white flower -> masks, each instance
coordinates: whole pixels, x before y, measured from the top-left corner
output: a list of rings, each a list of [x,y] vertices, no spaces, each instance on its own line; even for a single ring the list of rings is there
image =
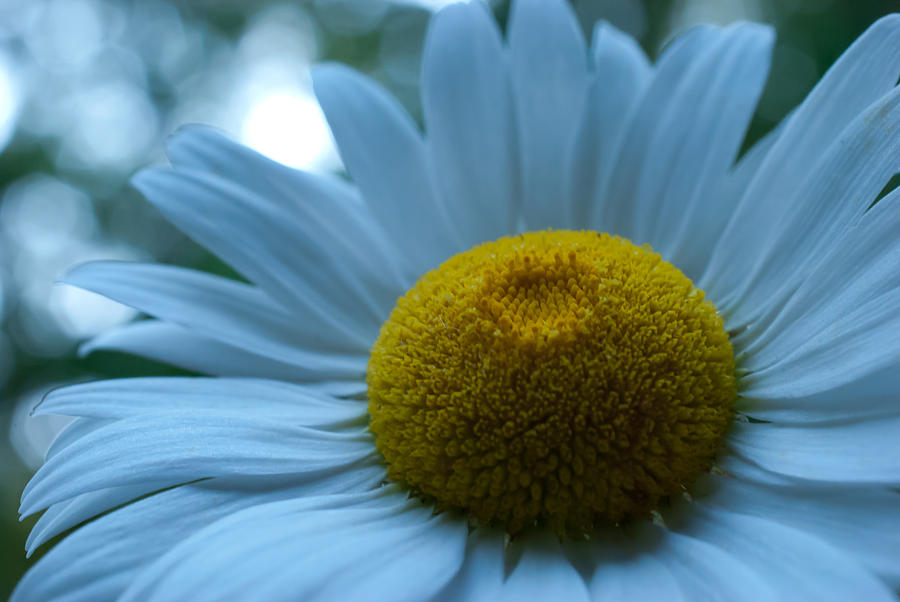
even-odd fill
[[[102,336],[86,346],[139,354],[221,378],[142,378],[77,385],[50,393],[38,411],[79,417],[56,441],[22,497],[24,516],[46,509],[27,543],[28,551],[92,517],[44,556],[20,583],[13,600],[79,599],[572,600],[889,600],[900,585],[900,405],[900,192],[872,203],[900,164],[900,17],[879,20],[847,51],[788,119],[741,158],[736,157],[768,69],[773,34],[758,24],[695,28],[675,40],[652,67],[632,40],[602,23],[587,49],[573,15],[561,0],[520,0],[513,5],[507,45],[482,4],[454,4],[434,17],[425,48],[422,87],[425,135],[380,86],[342,66],[321,67],[314,84],[354,184],[287,169],[200,127],[179,132],[168,148],[173,167],[139,174],[135,184],[166,217],[245,276],[250,285],[171,266],[99,262],[75,269],[66,279],[156,317]],[[607,232],[651,247],[705,291],[709,304],[669,265],[622,240],[545,229]],[[720,419],[732,411],[708,401],[714,393],[733,405],[735,418],[724,433],[702,430],[689,411]],[[520,432],[520,395],[550,410]],[[613,398],[622,401],[611,432],[589,414]],[[684,454],[722,441],[717,453],[678,473]],[[612,397],[574,398],[578,372]],[[488,426],[441,421],[474,405]],[[454,458],[503,468],[479,485],[480,472]],[[458,367],[473,349],[486,354],[472,373]],[[584,414],[600,434],[579,448]],[[561,381],[547,376],[563,364],[574,372]],[[551,407],[557,396],[577,403],[565,410]],[[369,390],[379,449],[369,428]],[[607,251],[619,258],[595,274]],[[500,389],[485,374],[512,378]],[[671,468],[676,489],[661,485]],[[692,369],[665,370],[683,359]]]

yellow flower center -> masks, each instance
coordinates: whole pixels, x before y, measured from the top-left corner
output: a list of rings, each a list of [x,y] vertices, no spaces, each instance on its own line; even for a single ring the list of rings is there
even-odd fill
[[[440,509],[465,509],[477,522],[501,525],[512,535],[535,523],[547,524],[561,534],[588,534],[598,525],[649,515],[665,497],[676,495],[711,467],[721,439],[731,420],[735,388],[733,350],[716,309],[687,277],[648,247],[597,232],[543,231],[499,239],[457,255],[424,276],[398,302],[372,349],[367,375],[371,428],[392,480],[403,482],[419,495],[434,500]]]

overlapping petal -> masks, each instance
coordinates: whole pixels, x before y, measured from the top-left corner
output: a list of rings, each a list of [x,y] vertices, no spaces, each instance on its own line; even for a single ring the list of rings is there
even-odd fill
[[[571,153],[588,86],[587,47],[576,18],[568,4],[563,0],[522,0],[513,4],[508,29],[510,75],[514,94],[521,162],[523,218],[528,229],[570,227],[573,209],[566,195]]]
[[[733,425],[726,444],[739,455],[773,472],[812,480],[873,485],[886,484],[897,485],[900,481],[900,466],[896,459],[900,450],[900,439],[897,435],[900,424],[900,415],[894,413],[877,419],[853,418],[818,422],[809,424],[741,423]]]
[[[190,535],[221,518],[247,508],[276,501],[308,496],[327,501],[333,507],[371,497],[367,493],[384,477],[381,467],[360,467],[352,471],[296,477],[287,484],[256,478],[224,480],[214,479],[161,492],[114,511],[80,528],[47,553],[26,575],[15,590],[12,601],[63,598],[86,601],[117,598],[147,567]]]
[[[325,329],[312,327],[288,313],[255,287],[209,274],[172,266],[118,262],[93,262],[78,266],[64,276],[64,282],[95,292],[159,318],[195,331],[202,336],[219,340],[229,345],[282,362],[296,364],[314,371],[361,374],[366,360],[365,353],[350,354],[328,351],[333,341]]]
[[[432,19],[423,55],[422,84],[422,100],[429,155],[434,167],[435,181],[453,220],[457,223],[463,250],[507,234],[513,229],[519,211],[520,181],[517,138],[506,56],[498,27],[486,7],[479,2],[450,5]],[[464,37],[466,44],[458,44]]]
[[[415,124],[396,99],[370,79],[348,68],[337,65],[318,66],[313,75],[316,95],[324,111],[346,166],[376,219],[418,275],[436,267],[446,258],[462,249],[459,232],[442,198],[437,192],[424,141]]]
[[[729,462],[729,469],[734,476],[716,479],[713,489],[703,501],[729,511],[761,518],[801,530],[852,556],[882,578],[893,588],[900,586],[900,568],[895,561],[900,550],[900,533],[890,527],[900,521],[900,493],[885,487],[849,487],[845,485],[824,484],[794,479],[783,479],[779,482],[759,478],[752,468],[741,460]]]
[[[644,539],[645,550],[672,575],[686,600],[699,600],[752,602],[760,600],[777,600],[778,592],[768,584],[766,572],[758,573],[745,563],[740,556],[730,553],[727,549],[693,536],[650,524],[638,526],[638,533],[631,536]]]
[[[711,262],[699,285],[721,304],[739,299],[748,274],[758,262],[767,257],[765,242],[772,231],[782,225],[787,212],[797,209],[795,197],[806,189],[797,186],[817,170],[824,175],[839,175],[822,170],[823,149],[836,148],[835,143],[850,124],[895,86],[900,72],[900,15],[891,15],[876,22],[839,58],[805,100],[788,118],[781,133],[732,215],[728,225],[714,250]],[[784,282],[769,280],[770,286],[778,286]],[[877,135],[876,128],[870,128],[869,135]],[[875,199],[871,197],[861,202],[868,203]]]
[[[754,418],[785,424],[815,422],[839,419],[877,419],[882,416],[900,413],[900,406],[897,402],[897,392],[900,388],[900,361],[894,361],[883,368],[839,386],[827,389],[814,394],[796,397],[779,397],[782,387],[774,387],[775,397],[750,397],[748,392],[738,399],[735,408]]]
[[[134,180],[135,186],[175,225],[230,264],[314,332],[327,341],[331,348],[364,353],[376,335],[381,322],[390,310],[398,292],[396,287],[388,286],[361,262],[339,261],[339,255],[321,241],[325,230],[284,211],[281,205],[272,203],[247,189],[206,173],[197,171],[156,169],[142,172]],[[211,220],[209,215],[217,215],[219,219]]]
[[[350,465],[372,455],[374,449],[370,435],[361,431],[335,433],[295,425],[280,419],[254,417],[239,413],[218,411],[172,411],[162,414],[142,415],[113,422],[85,435],[50,458],[37,472],[23,492],[20,512],[26,516],[54,504],[84,493],[104,488],[160,482],[175,485],[209,477],[243,475],[301,474]]]
[[[900,193],[895,192],[887,196],[863,215],[823,252],[817,266],[797,288],[783,307],[755,324],[753,330],[742,338],[747,343],[737,346],[743,356],[742,367],[751,373],[741,382],[746,395],[759,398],[782,396],[793,397],[813,394],[845,384],[895,363],[900,357],[900,340],[890,333],[900,332],[900,270],[900,240],[896,234],[900,229]],[[851,350],[853,356],[840,358]]]
[[[595,207],[603,204],[602,192],[613,173],[616,157],[623,142],[623,134],[634,110],[639,104],[653,71],[646,56],[634,39],[607,23],[600,23],[595,29],[591,52],[594,63],[590,76],[584,110],[573,147],[572,174],[566,195],[572,204],[572,227],[601,227],[590,220],[596,212]]]
[[[716,196],[732,166],[767,75],[773,37],[769,29],[757,25],[741,24],[721,30],[699,29],[686,34],[686,39],[674,45],[662,58],[640,106],[631,120],[614,175],[605,190],[599,227],[627,235],[636,243],[648,243],[693,279],[700,275],[730,214],[730,203]]]
[[[97,336],[82,345],[78,351],[84,356],[95,351],[116,351],[132,354],[175,366],[193,372],[214,376],[260,378],[302,382],[307,386],[338,396],[350,396],[364,393],[366,389],[365,381],[359,378],[363,366],[344,376],[346,380],[323,380],[341,377],[332,370],[318,371],[306,369],[301,366],[254,354],[214,339],[204,337],[174,324],[153,320],[145,320],[125,325]]]
[[[497,599],[510,602],[531,598],[536,600],[556,598],[581,602],[587,602],[591,599],[586,583],[566,557],[557,537],[552,532],[543,530],[527,534],[515,545],[519,550],[511,549],[511,554],[517,553],[521,555],[504,584]]]
[[[594,566],[589,586],[593,600],[645,600],[649,602],[664,601],[678,602],[691,600],[681,588],[670,570],[662,563],[654,557],[653,550],[656,545],[656,535],[653,531],[641,530],[627,535],[620,529],[609,529],[608,531],[592,538],[592,546],[595,551],[593,561]]]
[[[453,577],[462,561],[466,532],[465,526],[446,515],[430,516],[432,510],[395,493],[357,501],[354,505],[341,509],[334,499],[307,497],[249,508],[211,524],[180,543],[140,575],[123,595],[122,600],[166,600],[183,596],[198,600],[215,600],[230,597],[272,599],[295,597],[306,600],[365,600],[375,592],[390,592],[391,599],[412,601],[428,599]]]
[[[434,599],[439,602],[454,602],[458,600],[468,600],[474,602],[492,602],[497,600],[505,580],[505,560],[506,536],[503,531],[481,528],[476,530],[467,537],[463,562],[458,572]]]
[[[719,509],[713,511],[701,504],[694,504],[690,510],[690,516],[677,529],[697,540],[705,542],[737,558],[767,584],[770,596],[754,599],[781,600],[830,600],[836,602],[854,598],[890,601],[896,598],[886,585],[866,570],[852,558],[824,542],[797,529],[768,520],[729,512]],[[708,599],[746,599],[742,581],[734,580],[733,585],[714,592]]]
[[[367,414],[365,402],[338,399],[310,388],[279,381],[226,378],[211,378],[145,377],[141,378],[116,379],[66,386],[50,392],[34,410],[34,414],[56,414],[106,420],[120,420],[144,415],[163,414],[173,411],[197,411],[246,412],[253,415],[275,417],[289,415],[295,424],[323,428],[332,428],[344,426],[363,426],[366,422]]]

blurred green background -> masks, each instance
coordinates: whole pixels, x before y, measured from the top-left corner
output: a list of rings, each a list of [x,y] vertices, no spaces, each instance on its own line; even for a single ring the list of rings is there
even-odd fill
[[[50,419],[26,420],[27,413],[45,391],[62,383],[113,376],[176,374],[175,369],[111,352],[78,358],[78,343],[139,315],[88,293],[53,283],[68,267],[93,259],[155,260],[228,274],[217,260],[179,234],[128,187],[129,177],[142,166],[162,161],[164,139],[182,123],[200,122],[218,126],[239,140],[280,161],[303,169],[337,171],[342,168],[311,92],[307,72],[313,62],[336,59],[368,72],[392,90],[415,116],[419,115],[417,84],[420,52],[429,15],[447,0],[166,1],[153,0],[0,0],[0,598],[5,598],[32,561],[24,559],[24,541],[34,519],[17,522],[18,496],[60,423]],[[774,25],[779,33],[770,80],[748,135],[748,143],[762,135],[798,103],[838,55],[876,18],[900,9],[900,1],[776,0],[572,0],[586,33],[596,19],[606,19],[638,38],[652,58],[672,34],[698,22],[763,21]],[[506,20],[508,1],[492,4],[501,23]]]

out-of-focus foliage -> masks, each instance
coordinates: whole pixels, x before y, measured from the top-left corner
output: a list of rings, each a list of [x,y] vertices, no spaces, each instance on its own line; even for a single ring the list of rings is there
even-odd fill
[[[308,170],[340,170],[341,166],[321,114],[311,96],[308,72],[313,63],[330,59],[348,63],[376,77],[394,92],[417,119],[420,115],[417,87],[420,51],[430,11],[448,0],[314,0],[249,2],[200,0],[0,0],[0,597],[5,597],[28,565],[22,548],[33,519],[16,522],[17,499],[47,440],[60,425],[23,420],[30,408],[50,386],[91,378],[178,373],[170,367],[109,352],[78,358],[77,343],[137,315],[98,297],[54,282],[71,265],[93,259],[152,259],[232,275],[226,267],[170,227],[126,185],[130,176],[141,166],[162,161],[164,139],[182,123],[211,123],[274,159]],[[607,19],[639,39],[652,57],[672,34],[702,20],[723,23],[744,19],[765,21],[776,25],[778,38],[770,80],[748,136],[748,144],[764,133],[797,104],[834,59],[874,19],[900,7],[900,1],[842,2],[835,0],[571,0],[587,35],[597,19]],[[508,15],[509,1],[497,1],[493,7],[502,24]]]

